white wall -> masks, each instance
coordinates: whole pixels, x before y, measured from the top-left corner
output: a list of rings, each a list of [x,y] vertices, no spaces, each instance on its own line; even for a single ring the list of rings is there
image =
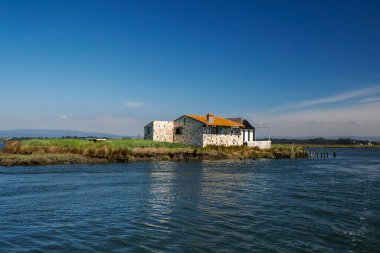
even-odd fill
[[[250,147],[257,147],[261,149],[270,149],[271,147],[271,141],[252,141],[254,142],[249,142],[248,145]]]
[[[252,129],[241,129],[241,139],[243,143],[248,143],[246,144],[253,143],[255,140],[255,131]]]
[[[174,126],[174,122],[172,121],[153,121],[153,139],[154,141],[167,142],[173,142],[173,136]]]

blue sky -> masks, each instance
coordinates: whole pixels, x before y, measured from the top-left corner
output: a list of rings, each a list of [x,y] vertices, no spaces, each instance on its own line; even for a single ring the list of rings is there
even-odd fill
[[[290,136],[380,135],[380,14],[380,1],[142,1],[129,1],[61,0],[35,1],[1,0],[0,5],[0,129],[40,128],[49,129],[68,129],[123,134],[141,134],[143,126],[151,120],[171,120],[183,114],[205,114],[209,112],[222,116],[243,116],[258,125],[270,125],[273,135]]]

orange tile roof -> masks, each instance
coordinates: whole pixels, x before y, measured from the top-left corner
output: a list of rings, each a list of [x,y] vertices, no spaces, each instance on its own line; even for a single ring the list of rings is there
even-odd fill
[[[207,122],[207,116],[189,115],[184,115],[186,116],[206,124],[208,126],[216,126],[235,127],[240,127],[244,128],[244,125],[238,123],[227,119],[225,118],[213,116],[213,122]]]

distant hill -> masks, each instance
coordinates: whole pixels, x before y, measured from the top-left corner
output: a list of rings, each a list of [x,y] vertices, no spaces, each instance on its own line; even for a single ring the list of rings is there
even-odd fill
[[[61,130],[39,129],[19,129],[17,130],[0,130],[0,138],[50,138],[73,137],[77,137],[81,138],[86,137],[112,138],[133,138],[136,136],[125,136],[109,134],[79,131],[71,130]]]
[[[372,141],[380,141],[380,136],[331,136],[327,137],[311,136],[296,137],[286,136],[272,136],[272,139],[278,139],[297,140],[301,140],[322,139],[330,140],[347,139],[358,140],[365,141],[363,140]]]
[[[299,144],[305,144],[326,145],[356,145],[361,144],[366,145],[370,142],[377,145],[380,144],[380,142],[373,140],[363,139],[341,138],[335,139],[315,138],[307,139],[285,138],[272,138],[272,143],[277,144],[292,144],[290,143]]]

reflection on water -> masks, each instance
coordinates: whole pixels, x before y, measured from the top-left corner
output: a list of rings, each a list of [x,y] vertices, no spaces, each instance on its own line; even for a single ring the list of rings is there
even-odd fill
[[[70,165],[0,168],[0,251],[9,252],[13,250],[26,251],[62,251],[66,252],[111,251],[234,251],[238,252],[255,251],[331,251],[374,252],[379,248],[380,228],[380,150],[345,150],[341,149],[336,159],[266,160],[183,162],[153,162],[122,164],[88,165]]]

